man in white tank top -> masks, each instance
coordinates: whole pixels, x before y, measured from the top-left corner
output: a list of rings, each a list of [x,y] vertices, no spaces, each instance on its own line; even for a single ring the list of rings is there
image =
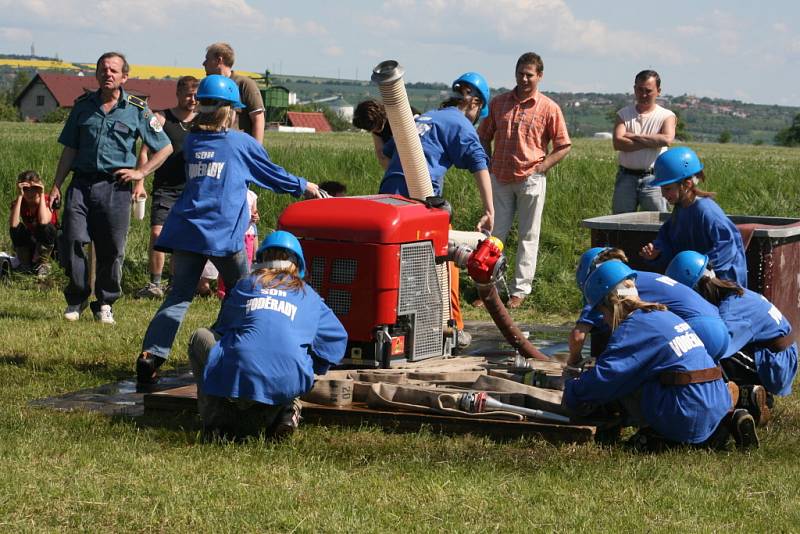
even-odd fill
[[[644,211],[667,211],[667,203],[663,198],[659,187],[654,187],[649,184],[654,179],[653,166],[656,158],[670,146],[674,139],[676,126],[676,117],[674,113],[658,105],[655,100],[661,93],[659,74],[652,70],[643,70],[635,76],[634,92],[636,103],[625,107],[618,111],[613,135],[613,146],[619,153],[619,165],[612,202],[612,213],[616,214],[636,211],[638,206]]]

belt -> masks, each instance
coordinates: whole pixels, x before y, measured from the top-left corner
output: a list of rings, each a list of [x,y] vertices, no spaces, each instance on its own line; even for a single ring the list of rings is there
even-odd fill
[[[77,171],[77,169],[74,173],[74,177],[78,179],[82,179],[93,183],[97,182],[106,181],[116,181],[116,177],[111,174],[103,172],[93,172]]]
[[[641,177],[652,175],[654,171],[653,167],[646,169],[631,169],[620,165],[619,170],[627,174],[636,176]]]
[[[760,344],[762,346],[766,348],[775,353],[781,352],[787,349],[794,343],[796,335],[794,332],[792,332],[786,335],[772,339]]]
[[[659,374],[659,380],[662,385],[669,386],[675,386],[711,382],[722,378],[723,376],[721,367],[717,366],[715,367],[689,371],[664,371]]]

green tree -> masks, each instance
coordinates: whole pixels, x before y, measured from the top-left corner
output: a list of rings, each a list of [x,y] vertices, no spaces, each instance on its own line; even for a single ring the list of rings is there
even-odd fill
[[[681,116],[679,111],[674,111],[676,118],[676,125],[675,138],[680,141],[687,142],[692,140],[691,134],[687,131],[685,122]]]
[[[19,110],[13,105],[16,97],[28,84],[32,78],[25,70],[17,72],[10,88],[0,94],[0,121],[21,121],[21,116]]]
[[[4,97],[0,101],[0,121],[19,121],[20,117],[19,110],[12,105],[6,102]]]
[[[47,123],[58,123],[65,122],[70,113],[70,109],[66,108],[56,108],[43,116],[40,122]]]
[[[725,130],[719,134],[718,142],[723,144],[728,143],[732,140],[732,135],[730,131],[726,130]]]
[[[323,105],[322,112],[334,131],[345,131],[352,130],[353,128],[351,123],[345,119],[339,114],[329,107]]]
[[[775,143],[782,146],[792,147],[800,145],[800,112],[794,118],[792,124],[788,127],[781,130],[775,135]]]

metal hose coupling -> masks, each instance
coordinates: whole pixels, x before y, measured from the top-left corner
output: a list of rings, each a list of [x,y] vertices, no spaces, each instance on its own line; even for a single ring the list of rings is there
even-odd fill
[[[431,178],[409,102],[403,79],[404,70],[397,61],[389,60],[380,63],[373,70],[371,81],[377,84],[382,98],[400,159],[409,192],[410,197],[416,199],[425,199],[434,195]]]
[[[448,243],[448,258],[460,268],[466,268],[471,278],[478,284],[493,284],[504,276],[507,266],[507,262],[503,253],[503,243],[497,238],[486,233],[474,248],[466,244],[456,242],[451,239]]]
[[[571,418],[558,414],[536,409],[532,409],[510,404],[503,403],[490,396],[484,391],[478,391],[461,394],[459,401],[459,407],[462,411],[470,413],[482,413],[500,410],[519,414],[531,418],[541,419],[563,423],[569,423]]]

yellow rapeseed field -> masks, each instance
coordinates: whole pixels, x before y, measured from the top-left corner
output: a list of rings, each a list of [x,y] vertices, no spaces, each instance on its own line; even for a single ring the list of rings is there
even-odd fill
[[[0,59],[0,67],[4,66],[20,68],[30,68],[44,70],[60,69],[61,70],[71,70],[76,71],[81,69],[74,64],[61,61],[47,60],[36,60],[14,59]]]
[[[203,67],[194,68],[190,67],[143,65],[130,65],[130,77],[134,78],[149,79],[177,78],[189,75],[200,79],[206,76]],[[82,70],[90,72],[94,71],[95,63],[71,63],[62,61],[48,60],[13,59],[0,59],[0,67],[8,67],[24,69],[49,70],[61,70],[78,71]],[[262,79],[264,74],[253,72],[236,70],[237,73],[255,79]]]
[[[167,66],[147,65],[140,65],[132,64],[130,67],[130,78],[148,79],[152,78],[157,79],[171,78],[175,79],[184,76],[193,76],[199,79],[205,78],[205,70],[201,67],[196,68],[190,67]],[[236,70],[237,73],[248,77],[258,79],[263,78],[263,74],[252,72]],[[94,69],[95,64],[81,64],[84,68],[90,70]]]

